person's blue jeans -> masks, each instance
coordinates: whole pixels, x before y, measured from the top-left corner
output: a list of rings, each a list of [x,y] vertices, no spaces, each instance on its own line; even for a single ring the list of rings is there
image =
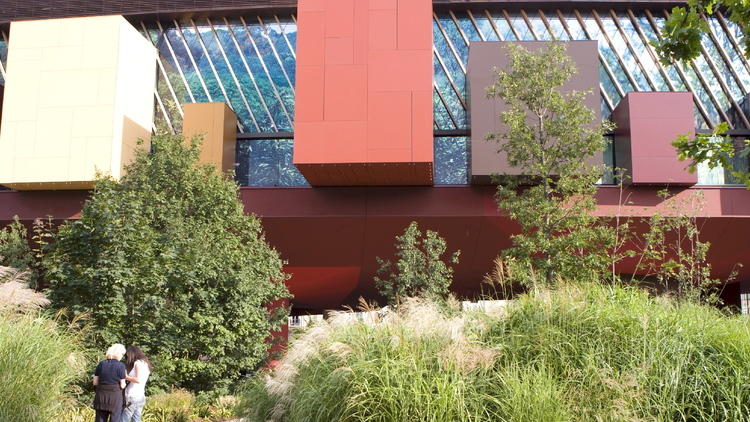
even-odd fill
[[[128,403],[124,409],[123,409],[121,422],[142,422],[142,413],[146,401],[144,396],[140,398],[127,398]]]

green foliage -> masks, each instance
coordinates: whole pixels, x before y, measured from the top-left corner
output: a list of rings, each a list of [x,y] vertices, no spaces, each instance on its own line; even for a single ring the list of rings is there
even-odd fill
[[[675,61],[685,61],[693,59],[699,56],[701,52],[701,37],[706,36],[709,31],[708,25],[703,18],[714,14],[720,9],[727,19],[736,25],[742,34],[741,41],[745,49],[746,57],[750,51],[750,3],[745,0],[687,0],[687,7],[674,7],[661,32],[661,39],[652,42],[663,63],[669,64]]]
[[[56,322],[36,313],[20,314],[0,312],[0,374],[3,374],[0,386],[0,421],[35,422],[52,420],[60,405],[63,397],[69,387],[81,373],[84,367],[83,356],[80,350],[76,333],[70,330],[61,328]]]
[[[156,394],[148,397],[142,416],[143,422],[221,422],[230,420],[237,415],[234,410],[237,400],[232,396],[223,396],[210,400],[201,400],[186,390],[173,390],[169,392]],[[58,422],[88,422],[94,418],[94,412],[89,407],[73,401],[70,405],[60,411],[54,420]]]
[[[449,263],[444,262],[443,257],[447,248],[445,240],[435,231],[428,230],[423,235],[416,222],[411,222],[402,235],[396,237],[396,251],[395,256],[397,260],[395,264],[377,257],[379,266],[378,274],[375,278],[376,286],[381,294],[387,299],[389,304],[394,305],[398,304],[401,299],[408,297],[427,297],[435,300],[446,299],[453,280],[453,270],[448,263],[458,264],[460,251],[455,252],[448,257]]]
[[[4,228],[0,229],[0,266],[11,267],[21,271],[28,271],[32,269],[33,261],[33,257],[29,243],[28,234],[26,229],[20,222],[16,215],[14,221]]]
[[[535,286],[539,283],[552,284],[558,275],[579,279],[594,279],[607,268],[607,250],[611,245],[611,234],[607,228],[595,225],[596,219],[590,215],[595,208],[595,183],[602,173],[602,168],[585,163],[604,149],[605,141],[604,135],[612,126],[608,124],[594,125],[596,113],[583,103],[587,93],[572,91],[563,94],[560,89],[577,70],[561,43],[554,43],[548,48],[535,53],[513,44],[509,45],[510,70],[497,70],[497,80],[488,90],[488,96],[498,98],[509,106],[501,115],[502,122],[507,126],[507,132],[489,135],[487,139],[497,141],[500,151],[507,154],[508,163],[520,171],[525,177],[498,177],[498,206],[521,226],[521,233],[513,236],[513,248],[504,251],[505,256],[529,265],[542,279],[532,279],[531,284]]]
[[[88,314],[92,329],[88,341],[100,350],[115,342],[139,345],[156,362],[151,385],[159,387],[174,386],[199,391],[224,387],[255,367],[266,357],[269,332],[285,322],[286,308],[271,306],[288,295],[279,254],[265,242],[260,221],[256,216],[246,216],[237,197],[237,185],[208,165],[198,165],[199,142],[195,139],[186,147],[181,136],[163,135],[152,138],[153,154],[141,150],[120,181],[100,176],[91,197],[85,204],[80,219],[62,225],[45,258],[51,300],[55,308],[68,308],[72,315]]]
[[[561,285],[557,290],[543,290],[523,295],[501,314],[463,313],[446,316],[435,304],[409,301],[374,324],[355,319],[336,317],[311,328],[290,345],[290,349],[274,372],[253,379],[243,394],[243,409],[250,421],[294,422],[299,421],[593,421],[750,420],[750,392],[746,377],[750,370],[750,321],[740,316],[727,316],[711,307],[653,297],[638,288],[594,284],[581,286]]]
[[[690,172],[695,172],[699,163],[706,163],[710,169],[721,167],[729,171],[737,183],[743,184],[750,190],[750,173],[748,168],[735,168],[735,157],[747,158],[750,153],[750,141],[745,139],[743,148],[738,148],[730,137],[722,135],[728,131],[729,127],[726,122],[721,122],[711,134],[697,134],[694,138],[687,135],[680,135],[672,144],[676,147],[679,161],[690,160],[688,168]]]

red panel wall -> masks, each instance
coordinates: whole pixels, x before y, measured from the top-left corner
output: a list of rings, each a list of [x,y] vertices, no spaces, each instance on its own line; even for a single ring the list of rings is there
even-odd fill
[[[692,185],[697,183],[697,175],[687,172],[687,163],[678,161],[676,149],[671,144],[679,134],[695,135],[695,121],[692,92],[629,92],[616,107],[612,114],[612,119],[617,126],[615,130],[615,154],[618,167],[627,169],[631,178],[629,182],[634,184],[675,185]]]
[[[312,185],[432,185],[433,142],[432,129],[432,5],[430,0],[300,0],[298,6],[297,67],[294,162]]]

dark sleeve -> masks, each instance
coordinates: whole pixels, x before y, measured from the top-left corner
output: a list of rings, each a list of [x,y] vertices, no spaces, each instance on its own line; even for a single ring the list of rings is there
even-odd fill
[[[120,362],[117,369],[117,375],[118,379],[125,379],[126,377],[126,368],[124,364]]]
[[[101,376],[102,361],[101,363],[100,361],[96,367],[94,374],[96,376]]]

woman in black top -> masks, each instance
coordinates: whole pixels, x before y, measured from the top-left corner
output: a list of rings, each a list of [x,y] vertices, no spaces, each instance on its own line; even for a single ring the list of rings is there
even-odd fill
[[[93,383],[96,389],[94,400],[94,408],[96,413],[95,422],[120,422],[122,411],[124,406],[123,393],[125,386],[126,369],[124,364],[120,361],[124,355],[126,350],[122,344],[114,344],[106,351],[106,359],[99,362],[96,368],[93,379]]]

